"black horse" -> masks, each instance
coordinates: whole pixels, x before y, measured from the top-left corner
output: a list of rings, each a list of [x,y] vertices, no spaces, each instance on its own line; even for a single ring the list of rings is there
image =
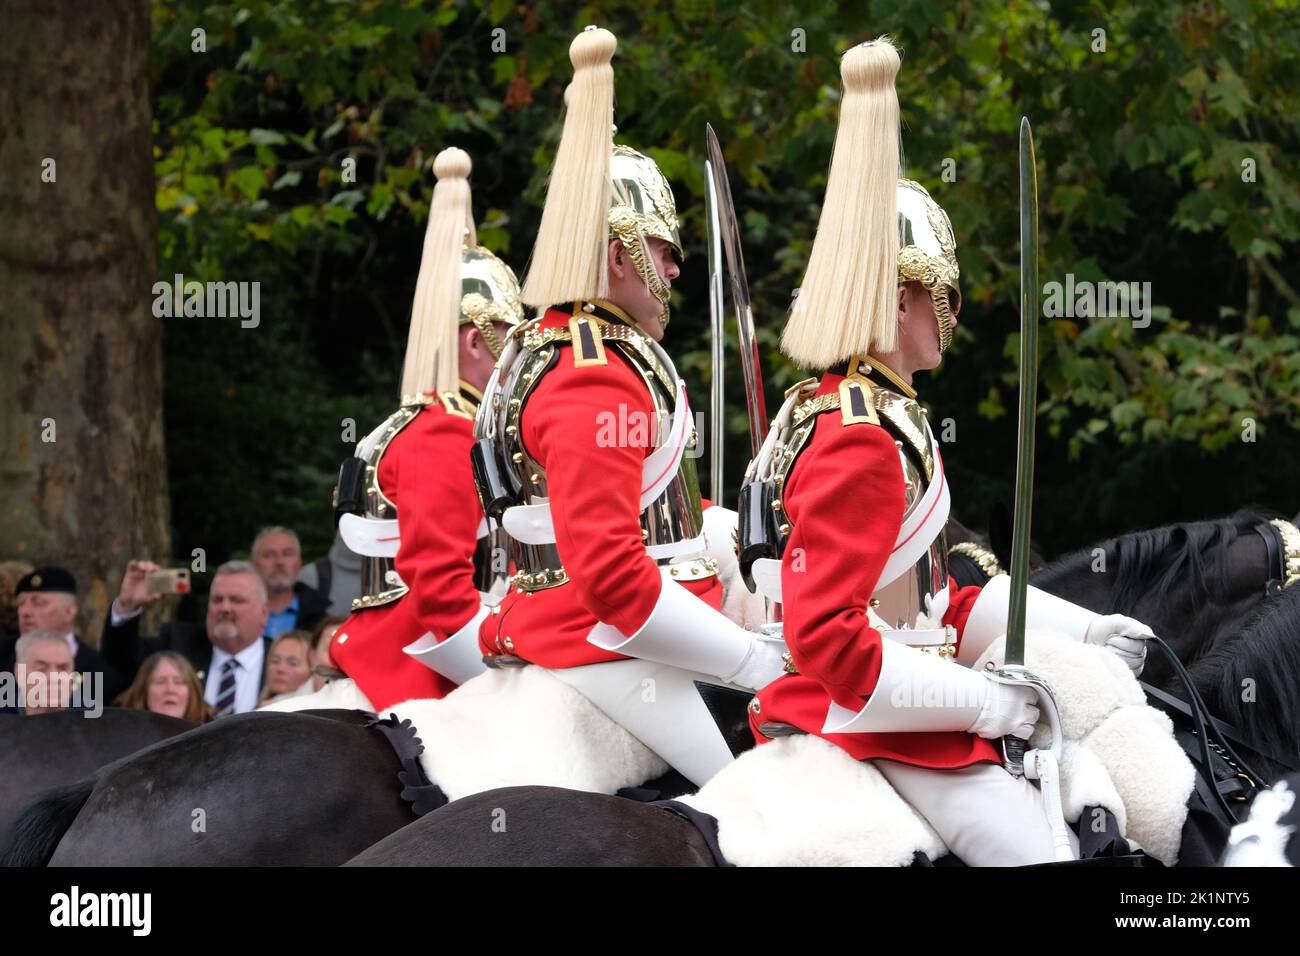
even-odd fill
[[[81,780],[109,763],[134,753],[156,742],[173,737],[195,727],[194,723],[146,711],[110,707],[97,717],[88,719],[83,711],[61,711],[25,717],[0,718],[0,833],[7,832],[22,809],[43,792]]]
[[[1241,633],[1248,616],[1276,592],[1273,585],[1282,569],[1270,561],[1265,515],[1246,509],[1224,519],[1178,524],[1123,535],[1065,556],[1030,577],[1034,586],[1102,614],[1121,613],[1141,620],[1171,645],[1180,660],[1189,666],[1229,636]],[[1147,683],[1177,692],[1169,665],[1157,655],[1149,654],[1143,678]]]
[[[374,731],[318,719],[308,727],[300,714],[258,714],[226,719],[170,742],[171,749],[131,758],[78,785],[50,794],[24,812],[0,861],[35,866],[47,861],[107,865],[127,861],[165,866],[177,863],[339,863],[412,820],[410,812],[397,797],[396,760]],[[1140,532],[1102,543],[1106,571],[1094,573],[1092,552],[1084,551],[1038,573],[1035,584],[1100,612],[1129,613],[1171,636],[1184,660],[1193,660],[1207,641],[1263,600],[1270,571],[1263,543],[1254,545],[1251,517],[1238,517]],[[234,825],[224,827],[221,844],[189,829],[196,808]],[[352,811],[345,820],[314,788],[319,780],[351,798]],[[359,844],[346,832],[324,841],[320,835],[336,828],[362,834]],[[179,822],[160,829],[149,824],[156,818]],[[1212,603],[1195,592],[1214,587]],[[269,734],[268,720],[277,720],[277,729]],[[1188,616],[1178,621],[1171,607]]]
[[[290,713],[253,713],[226,718],[165,741],[102,769],[93,776],[46,794],[24,812],[10,831],[10,842],[0,865],[130,866],[135,865],[337,865],[414,819],[409,805],[400,798],[399,763],[387,738],[368,725],[368,717],[352,710]]]
[[[653,805],[610,795],[539,786],[503,788],[458,799],[383,839],[345,864],[351,866],[435,866],[448,865],[503,866],[527,865],[568,866],[714,866],[714,858],[701,831],[684,818]]]
[[[1200,652],[1188,667],[1189,675],[1212,714],[1235,728],[1238,737],[1247,749],[1252,768],[1268,782],[1300,769],[1300,584],[1271,597],[1253,609],[1241,627],[1224,634]]]

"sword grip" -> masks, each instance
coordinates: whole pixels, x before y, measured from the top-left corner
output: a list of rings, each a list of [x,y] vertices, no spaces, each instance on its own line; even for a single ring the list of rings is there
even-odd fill
[[[1026,741],[1018,737],[1006,736],[1001,739],[1006,768],[1013,776],[1020,777],[1024,775],[1024,757],[1026,749]]]

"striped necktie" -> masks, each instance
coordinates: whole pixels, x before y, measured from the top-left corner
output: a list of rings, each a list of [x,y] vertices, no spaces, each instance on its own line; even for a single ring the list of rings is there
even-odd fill
[[[219,717],[233,714],[236,694],[236,680],[235,673],[238,663],[234,658],[229,658],[223,663],[218,692],[215,717]]]

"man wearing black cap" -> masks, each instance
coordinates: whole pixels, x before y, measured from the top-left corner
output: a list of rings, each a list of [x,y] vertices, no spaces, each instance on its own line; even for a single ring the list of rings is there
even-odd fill
[[[53,630],[62,634],[74,656],[74,665],[76,673],[99,672],[104,674],[104,696],[109,702],[126,688],[121,675],[108,665],[98,650],[78,640],[74,632],[77,613],[75,577],[63,567],[45,566],[37,568],[19,580],[15,590],[20,636],[39,630]],[[15,642],[11,642],[0,648],[0,670],[13,670]]]

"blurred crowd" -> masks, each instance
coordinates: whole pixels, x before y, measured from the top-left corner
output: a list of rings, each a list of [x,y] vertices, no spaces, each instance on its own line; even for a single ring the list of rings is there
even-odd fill
[[[133,708],[198,723],[254,709],[281,698],[313,692],[341,674],[332,667],[328,646],[359,592],[359,560],[337,538],[328,555],[304,568],[298,536],[292,529],[274,525],[256,533],[248,561],[231,560],[216,568],[201,619],[186,571],[169,571],[148,560],[129,560],[107,614],[97,649],[80,635],[77,582],[71,571],[55,566],[35,567],[20,561],[0,562],[0,714],[31,716],[51,711],[75,709],[97,712],[106,706]],[[146,609],[171,593],[183,597],[165,603],[169,614],[152,635],[142,633]]]

